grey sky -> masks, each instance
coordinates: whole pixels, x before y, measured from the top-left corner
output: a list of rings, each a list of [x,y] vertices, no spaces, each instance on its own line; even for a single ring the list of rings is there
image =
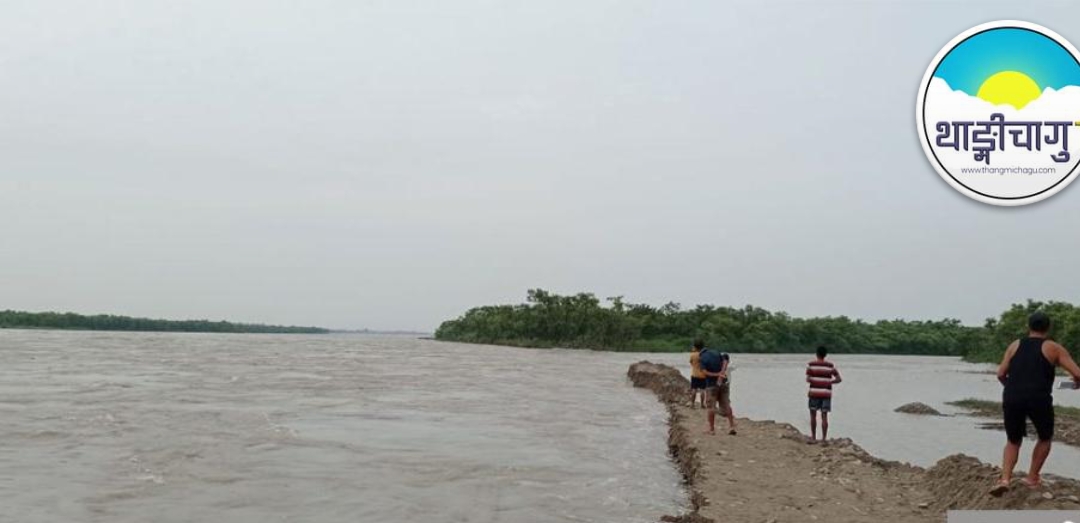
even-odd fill
[[[1075,228],[1080,221],[1080,187],[1032,206],[1010,210],[978,204],[953,191],[934,173],[918,146],[913,120],[916,88],[932,56],[952,37],[976,23],[1012,17],[1043,24],[1080,44],[1080,2],[1063,1],[800,1],[796,2],[436,1],[0,1],[0,308],[102,312],[173,318],[202,317],[321,326],[428,329],[476,304],[520,302],[529,287],[625,296],[632,301],[757,305],[801,315],[847,315],[869,319],[955,317],[975,323],[1026,297],[1075,300],[1080,294]]]

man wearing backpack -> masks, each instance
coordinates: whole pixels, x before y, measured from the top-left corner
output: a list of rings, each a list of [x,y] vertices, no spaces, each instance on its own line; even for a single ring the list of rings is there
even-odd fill
[[[712,349],[706,349],[700,353],[699,361],[706,378],[706,387],[708,398],[708,419],[709,425],[708,434],[715,434],[715,421],[717,406],[722,411],[722,415],[728,419],[729,435],[736,435],[735,419],[730,402],[730,380],[728,376],[728,371],[730,359],[728,355]]]

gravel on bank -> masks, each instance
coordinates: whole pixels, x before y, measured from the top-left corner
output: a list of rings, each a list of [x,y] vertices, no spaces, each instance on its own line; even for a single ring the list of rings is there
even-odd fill
[[[988,495],[999,470],[966,455],[948,456],[929,469],[875,458],[847,438],[812,444],[794,427],[785,423],[739,419],[738,435],[731,436],[718,429],[718,435],[706,435],[706,411],[688,407],[689,383],[677,369],[645,361],[631,365],[627,374],[634,385],[654,391],[669,411],[669,449],[686,480],[691,506],[687,514],[665,516],[662,520],[681,523],[702,523],[718,521],[785,522],[829,521],[835,523],[860,523],[873,520],[896,522],[941,522],[949,509],[1003,509],[1080,510],[1080,481],[1047,476],[1043,488],[1033,490],[1018,485],[999,498]],[[738,413],[737,388],[732,395]]]

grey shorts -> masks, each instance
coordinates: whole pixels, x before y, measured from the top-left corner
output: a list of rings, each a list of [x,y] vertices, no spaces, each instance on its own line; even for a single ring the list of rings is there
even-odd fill
[[[709,400],[708,405],[710,409],[718,409],[721,415],[727,416],[730,411],[730,382],[728,381],[720,385],[714,384],[707,389]]]
[[[831,398],[818,398],[811,397],[809,400],[809,409],[812,411],[819,411],[827,413],[831,411]]]

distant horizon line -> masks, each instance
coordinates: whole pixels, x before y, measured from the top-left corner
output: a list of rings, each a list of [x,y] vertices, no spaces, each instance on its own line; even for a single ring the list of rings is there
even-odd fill
[[[112,317],[160,322],[173,322],[177,323],[192,322],[225,323],[240,326],[251,326],[271,328],[302,329],[317,329],[335,333],[399,334],[431,335],[435,332],[431,330],[401,329],[380,329],[367,327],[353,328],[328,327],[315,325],[281,324],[269,322],[200,318],[191,318],[177,319],[162,317],[138,316],[126,314],[94,312],[94,313],[55,310],[36,310],[5,308],[0,310],[0,314],[7,313],[39,315],[43,314],[72,315],[84,317]]]

